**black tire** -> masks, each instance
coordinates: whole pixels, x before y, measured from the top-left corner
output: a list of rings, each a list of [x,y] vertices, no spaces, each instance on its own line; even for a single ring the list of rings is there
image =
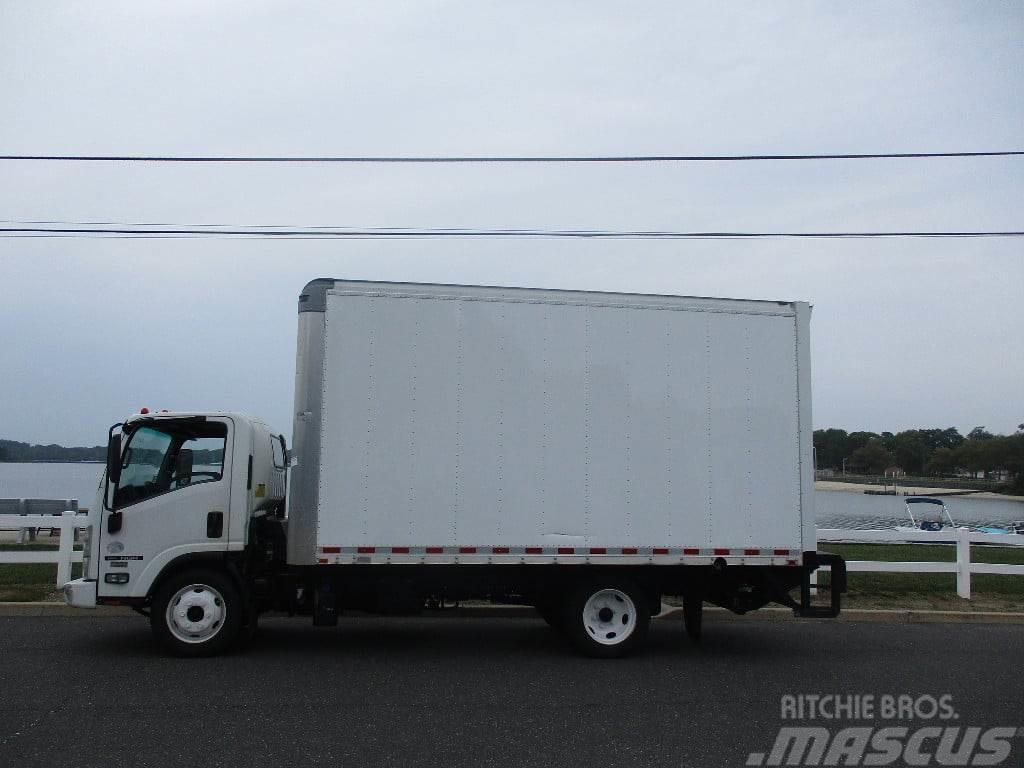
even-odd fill
[[[560,627],[580,653],[597,658],[614,658],[626,656],[635,651],[645,640],[650,619],[650,606],[646,594],[630,582],[619,578],[609,577],[589,580],[570,589],[563,600],[559,617]]]
[[[699,641],[702,634],[702,626],[703,602],[699,595],[685,595],[683,603],[683,618],[686,635],[693,641]]]
[[[224,652],[236,642],[243,623],[243,600],[235,582],[225,573],[210,569],[190,569],[171,576],[162,583],[154,595],[150,613],[151,628],[157,640],[166,651],[176,656],[189,657],[212,656]],[[169,619],[168,610],[172,602],[183,610],[180,617]]]

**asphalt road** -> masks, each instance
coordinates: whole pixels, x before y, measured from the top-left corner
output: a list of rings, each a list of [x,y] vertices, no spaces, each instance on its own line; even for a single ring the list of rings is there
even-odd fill
[[[780,727],[780,698],[785,694],[951,694],[962,725],[1024,726],[1024,692],[1019,671],[1024,654],[1024,628],[1010,625],[887,625],[804,621],[708,623],[699,648],[685,642],[679,622],[654,621],[646,651],[638,657],[608,662],[577,657],[539,619],[361,618],[344,618],[337,629],[314,629],[301,619],[269,619],[248,649],[226,657],[188,661],[160,656],[143,618],[0,618],[0,766],[297,766],[301,765],[386,766],[744,766],[749,752],[769,750]],[[1024,739],[1017,737],[1008,765],[1024,765]]]

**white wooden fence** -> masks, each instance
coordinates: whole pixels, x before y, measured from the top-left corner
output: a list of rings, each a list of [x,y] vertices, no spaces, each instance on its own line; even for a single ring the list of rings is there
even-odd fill
[[[1024,575],[1024,565],[973,563],[971,559],[971,544],[980,544],[1006,546],[1024,546],[1024,535],[1010,534],[988,534],[973,532],[966,528],[957,528],[933,532],[927,531],[817,529],[818,543],[869,543],[956,544],[956,562],[922,561],[897,562],[887,561],[847,561],[847,571],[852,572],[914,573],[951,573],[956,575],[957,593],[961,598],[971,599],[971,574]]]
[[[74,549],[75,532],[88,526],[88,517],[79,511],[77,500],[32,499],[0,499],[0,530],[58,529],[60,533],[57,550],[26,549],[21,551],[0,551],[0,564],[57,563],[56,587],[60,588],[71,578],[72,564],[83,560],[83,551]]]

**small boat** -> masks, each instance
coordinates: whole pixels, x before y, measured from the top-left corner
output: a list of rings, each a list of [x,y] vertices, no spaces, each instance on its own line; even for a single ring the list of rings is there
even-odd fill
[[[904,525],[896,526],[896,530],[905,531],[940,531],[946,528],[958,528],[942,499],[922,496],[905,497],[905,503],[907,514],[910,519],[911,525]],[[1006,527],[996,526],[972,526],[971,530],[978,533],[997,535],[1024,535],[1024,521],[1009,522]],[[934,505],[940,507],[939,519],[928,519],[915,517],[912,506],[919,504]]]
[[[1007,524],[1007,527],[995,526],[979,526],[974,529],[978,532],[988,534],[1005,535],[1024,534],[1024,521],[1015,521]]]
[[[911,525],[896,526],[896,530],[907,531],[941,531],[944,527],[957,528],[943,500],[937,498],[918,496],[910,496],[905,498],[905,505],[907,514],[910,519]],[[920,504],[934,505],[940,507],[939,519],[935,520],[915,517],[912,505]]]

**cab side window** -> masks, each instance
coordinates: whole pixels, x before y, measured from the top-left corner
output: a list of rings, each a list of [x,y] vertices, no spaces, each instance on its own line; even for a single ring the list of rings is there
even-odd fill
[[[171,488],[178,488],[204,481],[220,480],[223,475],[225,437],[193,437],[183,441],[177,451],[171,482]]]
[[[114,493],[113,508],[122,508],[155,496],[199,483],[220,481],[223,477],[227,426],[218,422],[203,423],[166,421],[140,427],[132,432],[123,455],[121,476]]]

